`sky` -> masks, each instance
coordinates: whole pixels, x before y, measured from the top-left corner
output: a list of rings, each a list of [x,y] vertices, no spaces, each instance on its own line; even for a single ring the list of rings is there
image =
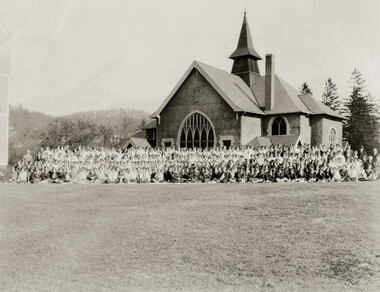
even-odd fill
[[[366,79],[367,90],[374,96],[380,99],[380,1],[376,0],[245,0],[149,0],[0,0],[0,21],[4,30],[10,34],[10,81],[9,100],[11,105],[19,105],[55,116],[84,111],[125,107],[154,112],[166,97],[194,59],[229,72],[233,61],[227,58],[236,48],[245,7],[255,49],[263,57],[270,52],[275,55],[275,72],[297,89],[305,81],[309,84],[316,98],[321,99],[325,81],[330,77],[337,85],[340,96],[345,97],[349,95],[348,81],[354,68],[358,68]],[[264,61],[259,61],[260,71],[264,74]],[[4,31],[0,38],[4,39]]]

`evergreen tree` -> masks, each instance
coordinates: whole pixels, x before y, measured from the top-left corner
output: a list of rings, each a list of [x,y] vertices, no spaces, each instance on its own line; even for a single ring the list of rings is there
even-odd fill
[[[329,107],[333,110],[337,112],[341,111],[340,110],[341,103],[339,99],[339,96],[337,92],[337,88],[336,84],[332,82],[331,78],[328,78],[328,79],[325,84],[325,88],[323,93],[322,96],[322,103]]]
[[[348,99],[344,103],[342,112],[348,119],[344,122],[343,131],[343,136],[356,151],[362,144],[367,151],[372,152],[372,149],[379,146],[379,127],[378,108],[373,99],[370,95],[365,93],[365,80],[356,68],[352,73],[350,87],[352,91]]]
[[[304,94],[308,94],[312,95],[313,94],[311,89],[307,83],[305,82],[304,82],[299,89],[300,92]]]

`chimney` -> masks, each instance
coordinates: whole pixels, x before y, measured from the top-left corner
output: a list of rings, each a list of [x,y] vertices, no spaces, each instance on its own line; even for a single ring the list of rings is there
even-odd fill
[[[267,111],[272,110],[274,106],[275,86],[275,82],[274,61],[274,55],[271,54],[267,54],[265,60],[265,110]]]

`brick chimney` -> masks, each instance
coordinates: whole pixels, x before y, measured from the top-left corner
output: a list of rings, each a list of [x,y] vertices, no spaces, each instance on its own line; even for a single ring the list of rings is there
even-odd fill
[[[265,110],[267,111],[272,110],[274,106],[275,86],[275,82],[274,61],[274,55],[268,53],[265,57]]]

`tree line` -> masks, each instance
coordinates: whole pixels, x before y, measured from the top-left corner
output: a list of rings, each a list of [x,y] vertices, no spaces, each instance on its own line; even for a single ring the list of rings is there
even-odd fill
[[[54,117],[37,112],[31,111],[20,106],[16,107],[10,106],[9,152],[9,165],[15,164],[22,156],[28,148],[34,156],[40,148],[48,146],[53,147],[69,145],[73,147],[83,146],[102,147],[118,147],[123,146],[129,136],[145,126],[149,122],[148,114],[142,111],[118,109],[79,113],[60,117]]]
[[[351,92],[349,96],[344,98],[340,98],[336,84],[329,77],[326,82],[324,90],[322,94],[322,103],[331,108],[331,109],[345,117],[343,121],[343,140],[348,142],[353,149],[357,150],[361,145],[370,152],[374,148],[379,148],[380,144],[380,120],[379,103],[370,93],[366,91],[365,79],[358,69],[354,69],[351,75],[349,85]],[[304,94],[313,94],[311,89],[307,82],[305,82],[300,85],[299,91]]]

